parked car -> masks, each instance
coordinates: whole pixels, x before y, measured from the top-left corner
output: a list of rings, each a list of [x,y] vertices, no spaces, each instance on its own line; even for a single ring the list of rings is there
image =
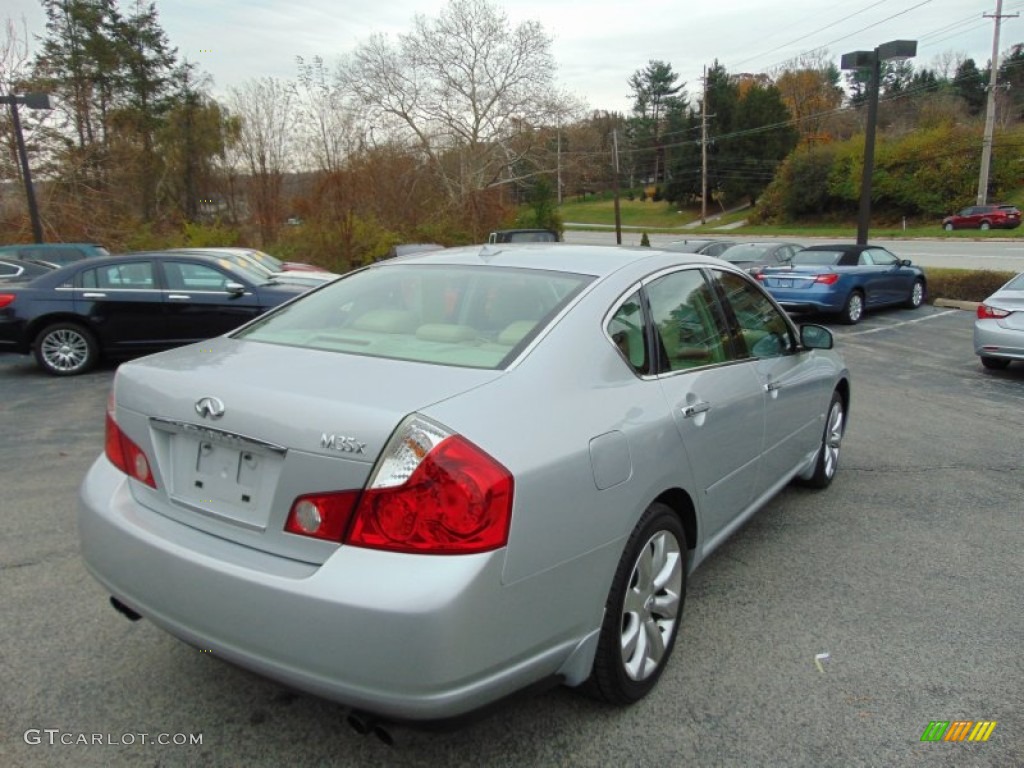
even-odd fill
[[[803,248],[800,244],[785,242],[744,242],[731,244],[716,256],[752,273],[769,266],[788,265],[794,254]]]
[[[0,283],[25,282],[52,271],[55,267],[49,264],[27,260],[0,258]]]
[[[776,492],[795,478],[825,488],[836,474],[850,395],[849,375],[826,327],[796,326],[748,274],[718,260],[657,250],[556,244],[525,249],[454,248],[383,261],[346,275],[226,336],[124,364],[117,371],[108,408],[106,451],[91,468],[80,489],[79,528],[84,562],[128,618],[144,617],[197,647],[286,684],[343,702],[364,725],[370,716],[419,720],[456,717],[524,688],[560,682],[581,685],[616,705],[637,701],[654,686],[669,660],[680,626],[687,575]]]
[[[0,247],[0,258],[13,258],[21,260],[31,260],[45,263],[55,266],[64,266],[88,258],[106,257],[111,255],[109,251],[101,245],[93,243],[44,243],[42,244],[21,244],[9,245]]]
[[[542,242],[559,242],[560,238],[558,232],[546,229],[508,229],[491,232],[488,239],[488,243],[523,243],[527,242],[531,243]]]
[[[688,239],[686,240],[674,241],[663,246],[658,246],[663,250],[681,253],[693,253],[717,257],[736,242],[732,240],[710,239]]]
[[[884,248],[876,245],[815,245],[794,253],[789,266],[763,268],[756,276],[773,297],[787,310],[835,313],[843,323],[855,324],[861,321],[865,310],[896,304],[917,309],[926,296],[926,279],[923,271],[908,260],[899,258]]]
[[[965,208],[958,213],[947,217],[943,219],[943,228],[949,232],[956,229],[971,228],[986,230],[999,228],[1012,229],[1021,225],[1021,212],[1015,205],[997,204],[995,205],[978,205]]]
[[[392,246],[384,258],[394,258],[403,257],[413,253],[443,249],[445,246],[434,243],[406,243]]]
[[[307,291],[309,286],[276,284],[258,279],[218,259],[191,253],[153,252],[89,259],[55,270],[23,285],[0,285],[0,351],[34,355],[40,368],[55,375],[75,375],[91,369],[100,357],[119,358],[190,343],[228,332],[272,307]]]
[[[975,352],[979,357],[983,366],[989,369],[1004,369],[1013,361],[1024,361],[1024,272],[1017,275],[984,301],[977,309],[973,335]]]
[[[257,264],[269,273],[277,273],[291,271],[322,271],[321,268],[304,262],[283,261],[271,255],[257,249],[237,247],[193,247],[172,249],[173,252],[180,252],[201,253],[211,255],[234,256],[236,260],[240,258]]]

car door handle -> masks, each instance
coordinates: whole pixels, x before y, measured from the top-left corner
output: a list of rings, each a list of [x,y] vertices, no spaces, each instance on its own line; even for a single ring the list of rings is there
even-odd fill
[[[105,298],[107,297],[105,293],[93,292],[83,292],[83,298]]]
[[[777,382],[769,382],[764,384],[764,390],[767,392],[772,392],[780,390],[783,386]]]
[[[701,401],[696,403],[682,407],[681,411],[684,418],[688,418],[709,411],[712,406],[710,402]]]
[[[190,300],[192,296],[183,294],[168,294],[168,300]]]

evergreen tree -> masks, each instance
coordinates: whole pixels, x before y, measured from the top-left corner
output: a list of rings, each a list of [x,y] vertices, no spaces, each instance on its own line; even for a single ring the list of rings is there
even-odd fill
[[[636,71],[628,80],[634,101],[632,126],[634,140],[642,158],[649,159],[652,183],[658,184],[664,173],[664,148],[661,141],[664,120],[671,114],[682,112],[686,105],[685,83],[676,83],[678,76],[669,63],[657,60],[650,60],[645,68]]]
[[[985,80],[982,73],[978,69],[973,59],[967,58],[958,66],[953,82],[953,89],[967,105],[969,114],[974,115],[980,114],[984,108],[986,96]]]

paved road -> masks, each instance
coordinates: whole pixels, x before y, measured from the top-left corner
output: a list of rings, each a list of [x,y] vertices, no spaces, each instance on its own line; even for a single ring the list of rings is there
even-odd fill
[[[915,239],[888,239],[877,241],[902,258],[910,259],[919,266],[932,267],[982,269],[1018,271],[1024,270],[1024,242],[1017,240],[982,238],[971,240],[959,238],[929,240]],[[678,240],[711,237],[738,241],[763,240],[773,239],[792,240],[806,245],[834,242],[855,242],[855,238],[767,238],[727,235],[697,235],[681,233],[677,234],[649,234],[653,247]],[[564,237],[569,243],[615,245],[615,231],[589,231],[567,230]],[[623,245],[639,246],[642,233],[638,230],[623,231]]]
[[[473,766],[999,766],[1024,765],[1024,619],[1019,588],[1024,579],[1023,495],[1024,365],[993,373],[982,370],[970,350],[971,314],[927,308],[874,313],[860,326],[835,329],[854,378],[853,411],[838,478],[828,492],[788,489],[710,558],[691,580],[677,652],[653,695],[628,710],[609,709],[562,689],[516,703],[494,716],[460,732],[439,734],[397,729],[394,748],[354,734],[343,724],[344,710],[330,703],[291,692],[188,647],[144,622],[131,624],[107,606],[105,593],[85,572],[78,552],[73,507],[76,486],[101,447],[103,406],[112,375],[110,368],[68,381],[39,375],[28,359],[0,354],[0,520],[0,766]],[[930,720],[990,719],[999,723],[987,744],[921,743]],[[202,745],[143,746],[140,734],[201,735]],[[98,738],[114,744],[60,745],[60,741]],[[818,671],[814,656],[828,652]]]

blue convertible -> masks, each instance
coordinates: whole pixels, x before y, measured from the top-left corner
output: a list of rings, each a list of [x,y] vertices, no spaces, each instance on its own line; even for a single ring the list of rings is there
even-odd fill
[[[766,268],[755,276],[786,310],[836,313],[844,323],[855,324],[860,321],[865,310],[888,305],[901,305],[911,308],[918,308],[925,298],[926,280],[923,271],[905,259],[900,259],[884,248],[873,245],[819,245],[806,248],[794,254],[789,266]]]

